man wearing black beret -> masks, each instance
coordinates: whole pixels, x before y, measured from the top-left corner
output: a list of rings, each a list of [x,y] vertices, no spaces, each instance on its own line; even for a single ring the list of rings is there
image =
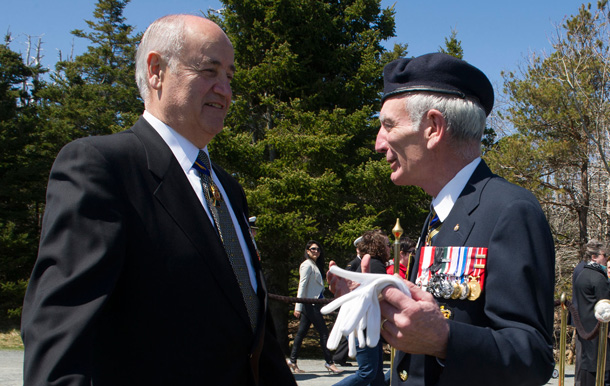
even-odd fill
[[[392,385],[544,385],[550,377],[554,366],[552,347],[554,288],[554,244],[548,224],[539,204],[531,193],[493,174],[481,158],[481,139],[494,99],[493,88],[485,75],[472,65],[445,54],[435,53],[409,59],[397,59],[384,68],[384,93],[380,115],[381,126],[376,141],[376,151],[384,154],[392,169],[391,179],[397,185],[417,185],[432,196],[431,213],[423,227],[414,262],[408,274],[411,297],[392,286],[383,291],[381,333],[384,339],[398,350],[392,371]]]

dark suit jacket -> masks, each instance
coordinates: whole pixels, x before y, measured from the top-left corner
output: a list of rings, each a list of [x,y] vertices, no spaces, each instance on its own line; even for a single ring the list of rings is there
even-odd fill
[[[610,287],[607,274],[599,264],[588,264],[584,265],[581,272],[577,277],[574,283],[574,299],[583,327],[587,333],[592,332],[598,322],[595,316],[595,306],[600,299],[610,299]],[[599,336],[589,340],[582,339],[580,335],[578,337],[582,346],[580,361],[580,368],[589,372],[597,373],[597,360],[598,354]],[[606,355],[606,369],[610,371],[610,355]]]
[[[346,269],[347,270],[351,271],[356,272],[360,269],[361,259],[361,258],[357,256],[347,264]]]
[[[144,119],[140,119],[132,128],[116,135],[84,138],[70,143],[59,153],[50,175],[39,253],[24,301],[22,331],[25,348],[25,385],[221,385],[253,385],[257,370],[263,385],[296,385],[275,337],[266,307],[267,295],[259,261],[247,232],[248,207],[240,184],[214,164],[214,169],[226,191],[248,243],[257,275],[261,309],[257,331],[253,334],[239,287],[219,237],[177,161],[164,141]]]
[[[444,368],[435,357],[400,353],[395,361],[396,367],[392,375],[392,385],[512,385],[543,385],[550,378],[554,365],[552,351],[552,338],[554,295],[554,244],[546,219],[537,201],[531,193],[492,174],[485,163],[481,162],[468,182],[442,227],[434,242],[434,246],[467,246],[488,248],[486,275],[482,294],[476,301],[436,299],[452,311],[453,319],[449,320],[450,332],[446,360],[442,361]],[[415,283],[419,261],[419,252],[409,277]],[[406,383],[399,380],[399,374],[405,370],[408,376]]]

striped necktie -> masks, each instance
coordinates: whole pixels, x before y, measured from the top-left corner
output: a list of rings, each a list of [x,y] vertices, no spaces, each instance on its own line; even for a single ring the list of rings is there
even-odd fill
[[[426,246],[432,245],[435,238],[439,232],[442,225],[442,223],[439,218],[432,205],[431,204],[431,208],[430,219],[428,225],[428,233],[426,239]]]
[[[217,230],[225,249],[241,290],[248,313],[251,324],[253,330],[256,330],[256,325],[259,307],[259,300],[251,284],[248,270],[243,252],[236,231],[226,204],[223,199],[219,190],[212,180],[210,171],[211,167],[209,157],[205,152],[200,150],[196,161],[193,166],[200,174],[201,183],[206,202],[214,220]]]

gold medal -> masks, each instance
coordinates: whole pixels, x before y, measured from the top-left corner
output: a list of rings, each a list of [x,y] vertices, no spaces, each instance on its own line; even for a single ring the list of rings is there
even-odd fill
[[[468,300],[473,301],[477,299],[478,299],[481,294],[481,288],[477,278],[471,276],[469,282],[467,283],[470,290],[468,297]]]
[[[451,299],[457,299],[460,297],[462,290],[462,289],[459,283],[455,282],[454,281],[453,288],[453,292],[451,295]]]

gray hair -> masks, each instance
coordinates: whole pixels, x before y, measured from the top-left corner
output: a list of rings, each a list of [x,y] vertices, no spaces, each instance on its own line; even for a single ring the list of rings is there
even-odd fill
[[[142,99],[146,102],[149,96],[148,72],[147,65],[147,59],[149,52],[154,51],[159,53],[162,61],[171,69],[179,58],[183,48],[184,44],[186,30],[185,25],[185,15],[176,14],[162,17],[154,21],[146,30],[141,40],[137,50],[135,61],[135,76],[137,85]]]
[[[606,244],[596,239],[592,239],[587,243],[585,248],[586,248],[585,254],[586,260],[591,260],[592,256],[594,255],[598,255],[604,253],[604,255],[607,251],[607,247]]]
[[[447,128],[450,138],[453,142],[468,142],[475,141],[480,142],[483,135],[486,123],[486,115],[484,110],[480,105],[471,100],[445,96],[429,93],[413,93],[406,96],[405,101],[405,107],[411,121],[412,126],[414,130],[418,130],[422,120],[425,115],[429,110],[434,109],[439,110],[447,122],[448,128]],[[465,154],[465,157],[472,158],[473,154]]]

